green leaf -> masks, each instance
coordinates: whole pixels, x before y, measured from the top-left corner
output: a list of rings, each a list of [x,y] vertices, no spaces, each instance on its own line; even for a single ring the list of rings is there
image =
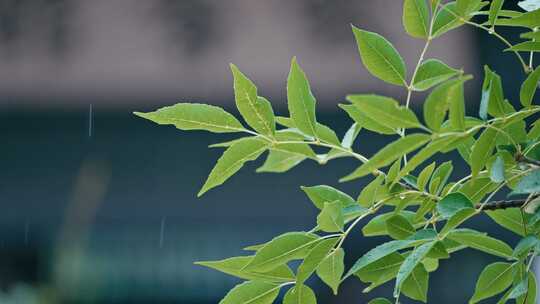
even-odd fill
[[[416,234],[405,240],[397,240],[388,242],[378,246],[374,248],[369,251],[359,259],[354,264],[344,277],[344,279],[355,273],[356,273],[365,267],[374,262],[402,249],[420,244],[421,244],[436,237],[436,233],[430,230],[426,230],[424,231],[418,231]]]
[[[504,94],[502,85],[502,81],[500,76],[494,72],[490,70],[488,66],[485,66],[485,77],[483,85],[483,90],[479,115],[484,121],[487,117],[486,113],[488,113],[494,117],[500,117],[504,116],[509,113],[509,108],[505,105]]]
[[[156,111],[147,113],[133,112],[136,115],[154,122],[161,125],[173,125],[177,128],[183,130],[204,130],[217,133],[222,133],[243,132],[245,129],[235,117],[219,107],[204,104],[190,103],[180,103],[175,105],[161,108]]]
[[[472,177],[476,177],[478,174],[484,167],[487,161],[491,156],[495,147],[497,136],[498,130],[491,128],[487,128],[481,135],[478,139],[473,147],[472,152],[470,158]]]
[[[342,208],[342,205],[340,201],[335,201],[333,202],[325,202],[322,210],[317,218],[317,222],[318,226],[322,231],[327,232],[336,232],[343,231],[344,221],[344,216]]]
[[[339,107],[346,111],[349,116],[360,126],[369,130],[375,132],[382,134],[396,134],[397,130],[392,127],[388,127],[385,123],[372,118],[361,111],[360,111],[358,107],[354,105],[339,104]]]
[[[428,127],[435,132],[439,132],[452,100],[459,98],[460,90],[458,86],[464,83],[460,80],[452,80],[437,86],[428,96],[423,107],[424,119]]]
[[[281,286],[257,281],[250,281],[238,285],[231,290],[218,304],[270,304],[274,302],[278,295],[280,290]]]
[[[390,42],[380,35],[375,33],[359,29],[353,26],[353,32],[355,36],[362,61],[367,70],[376,77],[386,82],[401,86],[407,86],[406,79],[405,81],[406,69],[405,64],[403,59],[395,48]]]
[[[315,186],[310,186],[312,187],[302,186],[301,188],[308,196],[313,203],[317,208],[323,210],[325,202],[330,202],[339,201],[342,205],[344,207],[356,204],[355,200],[351,197],[341,191],[329,186],[325,185],[319,185]]]
[[[357,123],[353,123],[349,129],[348,129],[343,138],[341,142],[341,146],[348,149],[351,148],[361,129],[361,125]]]
[[[437,59],[427,59],[421,64],[415,77],[413,81],[413,86],[414,90],[419,91],[424,91],[453,77],[459,74],[461,72],[458,70],[450,67],[443,62]]]
[[[418,189],[422,191],[424,191],[427,184],[435,168],[436,164],[437,163],[433,162],[431,164],[427,166],[422,170],[418,176],[417,183]]]
[[[437,210],[441,216],[445,219],[449,219],[458,212],[463,209],[474,208],[473,203],[463,194],[458,192],[454,192],[449,194],[442,199],[437,205]]]
[[[512,26],[525,27],[530,29],[534,29],[536,27],[540,26],[540,10],[539,9],[520,14],[510,19],[497,19],[496,25]]]
[[[505,258],[512,258],[512,248],[502,241],[488,236],[484,233],[469,229],[458,229],[453,231],[448,234],[448,238],[452,240],[472,248],[497,256]]]
[[[368,304],[392,304],[389,300],[382,298],[379,298],[371,300]]]
[[[413,156],[400,172],[395,181],[397,181],[414,170],[418,166],[437,153],[443,151],[447,148],[462,140],[462,136],[458,134],[454,135],[451,135],[436,139],[432,141],[426,146]]]
[[[323,261],[329,254],[338,241],[338,238],[331,238],[320,241],[308,254],[298,268],[297,273],[297,278],[296,280],[297,284],[303,284],[315,271],[319,267]]]
[[[527,78],[523,83],[521,87],[520,94],[520,99],[521,103],[525,108],[531,105],[534,96],[539,84],[540,80],[540,66],[538,66]]]
[[[522,239],[521,239],[514,249],[513,254],[514,257],[519,258],[524,257],[528,254],[531,249],[536,247],[540,244],[540,240],[535,236],[534,235],[530,235],[526,237]]]
[[[242,256],[238,257],[234,257],[218,261],[208,261],[196,262],[195,264],[214,269],[233,276],[248,280],[253,280],[278,283],[281,282],[289,282],[295,279],[294,275],[290,268],[286,265],[281,265],[271,271],[263,273],[244,271],[243,268],[254,258],[251,256]]]
[[[451,216],[447,221],[440,233],[440,235],[445,236],[452,230],[460,225],[468,219],[476,214],[476,210],[473,208],[463,208],[465,209],[461,209]]]
[[[494,26],[497,19],[504,3],[504,0],[495,0],[493,1],[492,1],[490,6],[488,23],[493,27]]]
[[[426,0],[405,0],[404,2],[402,22],[407,33],[413,37],[418,38],[427,38],[429,35],[429,9]]]
[[[429,282],[429,275],[424,266],[421,264],[416,267],[410,275],[403,283],[401,288],[401,292],[408,297],[412,299],[417,300],[424,302],[427,302],[427,294]]]
[[[388,234],[387,227],[386,223],[389,218],[395,215],[395,213],[387,213],[385,214],[381,214],[376,216],[369,221],[362,229],[363,234],[366,236],[375,236],[384,235]],[[412,211],[404,210],[396,214],[398,214],[406,218],[410,222],[418,223],[418,221],[414,221],[415,219],[415,215]]]
[[[386,188],[382,184],[385,179],[384,175],[379,175],[371,182],[363,188],[357,200],[360,205],[368,208],[372,206],[382,195],[386,194]]]
[[[457,7],[457,11],[460,15],[465,17],[474,12],[481,2],[481,0],[457,0],[456,2]]]
[[[315,109],[316,101],[311,91],[309,83],[305,74],[298,64],[295,57],[293,59],[287,85],[287,90],[288,106],[291,118],[292,118],[297,128],[304,133],[317,138],[317,133]]]
[[[518,303],[529,304],[534,304],[538,302],[536,302],[537,292],[537,283],[535,275],[533,272],[529,271],[528,274],[528,283],[527,294],[519,297],[518,298],[516,302]]]
[[[437,242],[433,241],[424,244],[414,249],[411,254],[407,257],[401,266],[398,273],[396,277],[396,283],[394,291],[394,297],[397,297],[399,294],[403,283],[412,273],[416,266],[418,266],[435,244]]]
[[[520,36],[521,38],[526,39],[536,40],[539,41],[540,39],[540,31],[530,31],[532,32],[522,33]]]
[[[272,136],[275,131],[275,117],[270,103],[264,98],[258,96],[257,89],[253,82],[246,77],[235,65],[231,64],[231,68],[234,79],[234,88],[236,105],[242,116],[251,127],[258,132],[265,135]]]
[[[540,52],[540,42],[532,41],[527,41],[512,46],[512,47],[505,50],[506,51],[515,51],[534,52]]]
[[[288,290],[283,299],[283,304],[316,304],[317,302],[315,294],[312,289],[304,285],[298,285]]]
[[[294,153],[283,151],[279,151],[271,150],[266,159],[264,164],[255,171],[260,172],[267,172],[282,173],[287,171],[299,164],[307,158],[305,156]]]
[[[368,265],[361,269],[357,272],[355,274],[359,279],[366,283],[370,282],[378,284],[384,283],[394,278],[397,274],[401,265],[405,259],[399,252],[394,252]]]
[[[436,14],[434,18],[433,29],[433,37],[437,37],[449,31],[462,25],[463,24],[456,15],[459,15],[456,5],[455,1],[449,3],[444,5]]]
[[[347,96],[347,100],[357,107],[360,112],[388,128],[395,130],[402,128],[418,128],[422,127],[413,111],[403,106],[399,106],[397,101],[388,97],[370,94],[365,94],[363,95],[351,95]]]
[[[452,87],[451,92],[453,98],[449,100],[449,119],[451,127],[455,130],[459,131],[463,131],[466,126],[465,116],[466,116],[465,110],[464,91],[464,87],[463,85],[466,80],[470,79],[470,77],[466,77],[464,78],[458,79],[456,85]]]
[[[444,259],[448,259],[450,256],[443,242],[444,241],[436,241],[433,247],[428,253],[426,257],[429,259],[433,260]],[[432,264],[432,261],[428,262]]]
[[[279,236],[266,243],[265,246],[258,250],[251,262],[245,266],[244,270],[249,271],[257,271],[262,272],[271,270],[279,266],[292,260],[304,258],[308,253],[311,248],[315,245],[318,240],[317,236],[303,232],[290,232]]]
[[[325,258],[317,269],[316,272],[323,282],[327,284],[333,291],[335,295],[337,295],[342,276],[344,272],[344,251],[342,248],[338,248],[330,254]]]
[[[513,190],[513,193],[518,194],[528,194],[538,192],[540,192],[540,170],[535,170],[526,174],[519,182]]]
[[[404,155],[417,149],[422,146],[430,140],[430,136],[425,134],[412,134],[401,138],[391,143],[383,148],[376,154],[353,172],[340,180],[341,181],[348,181],[359,178],[371,173],[380,168],[388,165]]]
[[[487,266],[482,272],[477,282],[475,292],[472,298],[469,302],[470,304],[476,303],[482,300],[493,296],[502,292],[509,287],[512,283],[512,275],[513,265],[508,263],[497,262]]]
[[[524,228],[523,217],[519,208],[512,208],[511,209],[488,211],[485,213],[498,224],[503,227],[519,235],[524,236]]]
[[[390,217],[386,220],[386,228],[390,236],[395,239],[404,239],[414,234],[415,233],[415,229],[407,218],[399,214],[395,214]]]
[[[323,124],[316,122],[316,129],[317,137],[321,140],[325,142],[337,145],[340,145],[340,142],[337,136],[333,130],[327,126]],[[296,129],[295,131],[299,133],[304,135],[310,139],[308,140],[314,140],[313,136],[304,133],[298,130],[296,123],[290,118],[284,117],[280,117],[276,117],[276,122],[281,125],[285,126],[291,129]]]
[[[505,167],[503,158],[501,156],[497,156],[496,160],[495,161],[491,167],[490,173],[490,177],[493,182],[496,183],[500,183],[504,181],[505,179]]]
[[[234,143],[224,152],[211,172],[208,178],[198,194],[199,197],[211,189],[222,184],[235,173],[243,167],[244,163],[257,159],[268,147],[268,143],[257,138],[245,138],[245,139]]]

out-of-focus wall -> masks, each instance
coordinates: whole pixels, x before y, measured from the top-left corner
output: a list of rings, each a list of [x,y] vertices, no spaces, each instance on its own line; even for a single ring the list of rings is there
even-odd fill
[[[162,99],[219,100],[230,103],[232,95],[231,80],[228,63],[233,62],[254,79],[261,89],[261,94],[272,98],[275,103],[284,103],[285,84],[291,58],[296,55],[310,78],[315,92],[324,106],[333,106],[348,93],[374,91],[402,94],[402,89],[385,84],[369,75],[361,65],[350,24],[380,33],[394,43],[410,67],[415,64],[423,42],[407,36],[401,26],[401,2],[393,0],[361,1],[329,0],[162,0],[144,1],[122,0],[4,0],[0,5],[0,96],[10,96],[0,99],[0,106],[17,106],[23,103],[64,106],[71,106],[90,101],[105,106],[117,106],[122,103],[157,103]],[[474,67],[473,39],[468,31],[460,30],[444,36],[434,44],[428,56],[443,59],[451,65],[468,70]]]

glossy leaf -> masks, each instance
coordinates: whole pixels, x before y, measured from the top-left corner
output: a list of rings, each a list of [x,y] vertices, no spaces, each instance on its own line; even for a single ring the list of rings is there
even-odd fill
[[[538,66],[527,78],[523,83],[521,87],[520,94],[520,100],[522,105],[526,107],[530,106],[532,102],[534,96],[540,82],[540,66]]]
[[[415,77],[413,81],[413,86],[416,91],[424,91],[453,77],[459,74],[460,71],[452,68],[447,65],[443,62],[437,59],[427,59],[421,64]]]
[[[524,228],[523,217],[520,209],[514,208],[510,208],[512,209],[496,210],[490,211],[486,211],[486,214],[498,224],[507,229],[519,235],[524,235],[525,233]]]
[[[429,15],[429,9],[426,0],[406,0],[404,1],[402,22],[407,33],[413,37],[420,38],[427,38],[429,35],[429,28],[430,24]]]
[[[308,254],[300,265],[297,270],[297,278],[296,280],[297,284],[303,284],[316,270],[320,266],[323,261],[329,254],[338,241],[338,238],[332,238],[323,240],[316,245]]]
[[[497,136],[498,131],[496,129],[488,128],[481,135],[476,142],[474,146],[470,157],[471,165],[471,169],[473,177],[477,176],[479,172],[483,169],[487,161],[492,154],[496,144]]]
[[[458,16],[459,14],[457,10],[455,2],[451,2],[444,5],[437,13],[434,18],[433,31],[433,37],[437,37],[449,31],[462,25],[463,23],[459,20]]]
[[[397,214],[390,217],[386,220],[386,227],[389,235],[395,239],[404,239],[414,234],[415,230],[411,223],[410,223],[408,219],[401,215]]]
[[[396,130],[402,128],[416,128],[421,127],[421,125],[413,111],[403,106],[399,106],[398,102],[391,98],[383,96],[368,94],[370,95],[351,95],[347,96],[347,100],[357,107],[357,109],[365,115],[368,116],[382,124],[388,128]]]
[[[231,68],[234,78],[234,88],[236,105],[242,116],[249,125],[258,132],[265,135],[272,136],[275,131],[275,120],[272,108],[269,102],[264,98],[258,96],[258,90],[251,80],[246,77],[236,66],[231,64]]]
[[[512,46],[512,47],[505,50],[506,51],[515,51],[534,52],[540,52],[540,42],[532,41],[527,41]]]
[[[256,253],[252,261],[243,268],[248,271],[257,271],[261,272],[268,271],[291,260],[303,258],[307,255],[309,251],[317,242],[317,237],[311,234],[300,232],[290,232],[279,236],[273,239],[260,249]]]
[[[462,244],[475,249],[497,256],[505,258],[511,258],[513,250],[504,242],[494,238],[488,236],[484,233],[469,229],[458,229],[453,231],[448,234],[448,238]]]
[[[311,91],[309,83],[305,74],[298,64],[294,57],[291,64],[291,68],[287,84],[287,90],[288,106],[291,117],[298,129],[308,135],[316,137],[317,133],[315,109],[316,101]]]
[[[401,266],[398,273],[396,277],[396,283],[394,291],[394,296],[396,297],[399,295],[403,282],[411,275],[413,271],[421,262],[426,256],[431,249],[432,249],[436,242],[432,241],[424,244],[414,249],[411,254],[407,257]]]
[[[353,32],[355,36],[362,61],[367,70],[376,77],[386,82],[397,85],[403,86],[407,85],[405,80],[406,70],[405,64],[403,59],[393,45],[385,38],[378,34],[360,29],[353,26]]]
[[[299,164],[308,157],[294,153],[285,151],[279,151],[271,150],[263,165],[256,170],[258,172],[265,172],[282,173],[287,171],[291,169]]]
[[[490,177],[492,181],[496,183],[500,183],[504,181],[505,179],[505,167],[503,158],[501,156],[497,156],[496,160],[495,161],[491,167],[490,173]]]
[[[473,304],[478,302],[482,300],[493,296],[502,292],[509,287],[512,283],[512,272],[513,268],[512,264],[499,262],[497,262],[487,266],[482,272],[477,282],[475,292],[469,303]]]
[[[219,107],[209,105],[192,103],[181,103],[171,106],[165,107],[153,112],[146,113],[136,112],[133,114],[152,121],[161,125],[173,125],[177,128],[183,130],[204,130],[217,133],[222,133],[243,132],[245,129],[235,117]]]
[[[393,128],[393,124],[389,124],[384,122],[379,121],[370,117],[370,116],[365,114],[364,112],[360,111],[358,107],[354,105],[344,104],[340,104],[339,107],[346,111],[349,116],[359,125],[364,128],[368,130],[382,134],[397,134],[397,129]]]
[[[519,182],[513,190],[513,193],[520,194],[528,194],[533,193],[540,192],[540,170],[535,170],[528,173],[522,178],[521,178]]]
[[[344,217],[342,209],[342,205],[338,200],[333,202],[325,202],[322,210],[317,218],[317,224],[320,229],[325,232],[336,232],[343,231],[344,221]]]
[[[342,248],[338,248],[324,259],[317,269],[316,272],[323,282],[324,282],[333,290],[334,294],[338,294],[338,289],[341,282],[341,279],[344,272],[344,257],[345,253]]]
[[[317,208],[322,210],[324,207],[324,203],[329,202],[339,201],[342,205],[344,207],[356,204],[355,200],[347,194],[346,194],[341,191],[329,186],[325,185],[320,185],[316,186],[310,186],[312,187],[302,186],[301,188],[308,196],[313,203]]]
[[[218,261],[208,261],[196,262],[195,264],[214,269],[233,276],[248,280],[253,280],[269,282],[289,282],[295,279],[294,275],[291,270],[287,265],[281,265],[271,271],[263,273],[244,271],[244,267],[254,258],[251,256],[240,256]]]
[[[490,5],[489,16],[488,23],[489,21],[490,26],[494,26],[497,19],[504,3],[504,0],[493,0]]]
[[[246,139],[236,142],[227,149],[220,158],[208,177],[205,183],[199,192],[198,196],[202,195],[209,190],[222,184],[235,173],[243,167],[244,163],[257,159],[268,147],[267,142],[256,138],[246,138]]]
[[[297,284],[296,286],[288,290],[283,299],[283,304],[316,304],[317,302],[315,294],[312,289],[305,285],[301,285]]]
[[[425,303],[427,300],[427,296],[429,281],[429,275],[424,266],[421,264],[416,266],[413,271],[410,275],[403,283],[401,287],[401,292],[408,297],[412,299],[421,301]]]
[[[462,209],[473,208],[475,207],[468,197],[461,193],[455,192],[456,193],[451,193],[444,197],[437,205],[437,211],[443,218],[448,219],[450,218]]]
[[[412,134],[401,138],[391,143],[383,148],[365,163],[350,174],[340,180],[341,181],[348,181],[359,178],[371,173],[380,168],[388,165],[404,155],[417,149],[427,143],[430,139],[430,135],[420,134]]]
[[[250,281],[238,285],[229,292],[218,304],[270,304],[274,302],[278,295],[280,290],[280,286],[278,285],[256,281]]]
[[[435,168],[436,164],[437,163],[433,162],[431,164],[427,166],[423,169],[422,170],[418,176],[417,180],[417,184],[418,188],[422,191],[426,189],[425,188]]]

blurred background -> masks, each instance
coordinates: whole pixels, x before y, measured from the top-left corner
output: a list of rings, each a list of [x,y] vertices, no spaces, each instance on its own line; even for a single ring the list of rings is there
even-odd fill
[[[142,0],[0,0],[0,137],[3,143],[0,154],[0,303],[32,304],[37,303],[216,303],[238,281],[223,274],[194,265],[193,261],[218,259],[243,254],[240,248],[265,241],[285,231],[312,229],[317,212],[298,187],[304,185],[329,184],[357,196],[365,181],[342,184],[336,182],[356,164],[351,160],[337,160],[323,167],[307,162],[282,175],[253,173],[262,161],[252,162],[223,186],[196,200],[196,194],[222,151],[207,146],[233,137],[196,132],[184,133],[169,127],[160,127],[130,114],[134,111],[147,111],[178,102],[203,102],[219,105],[236,114],[228,63],[236,63],[259,87],[259,93],[271,100],[278,115],[287,115],[285,85],[291,58],[296,55],[310,79],[318,104],[318,120],[331,126],[342,136],[352,122],[337,106],[348,93],[378,93],[404,100],[404,89],[385,84],[370,76],[361,64],[350,28],[351,24],[380,33],[394,43],[410,67],[415,64],[423,43],[406,36],[401,24],[401,2],[393,0],[362,1],[344,0]],[[483,64],[488,64],[502,75],[507,97],[514,102],[523,76],[514,57],[500,54],[504,47],[488,35],[467,27],[445,35],[433,44],[427,57],[439,59],[476,76],[467,86],[467,113],[477,113]],[[491,258],[467,249],[442,262],[439,270],[431,276],[429,294],[438,303],[464,303],[472,295],[476,278]],[[367,295],[362,294],[363,284],[357,279],[348,280],[336,298],[319,280],[310,282],[320,296],[320,303],[363,303],[379,295],[390,295],[391,283]],[[359,229],[346,244],[348,264],[354,261],[383,238],[362,238]],[[369,156],[385,144],[387,139],[365,131],[355,146]],[[486,216],[474,224],[514,245],[516,237],[497,228]],[[423,94],[414,94],[413,107],[421,105]],[[466,173],[463,166],[456,165],[455,177]],[[518,1],[506,1],[510,7]]]

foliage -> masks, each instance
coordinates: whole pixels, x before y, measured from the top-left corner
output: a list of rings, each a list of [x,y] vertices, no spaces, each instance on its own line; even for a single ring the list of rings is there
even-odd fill
[[[323,184],[301,188],[319,211],[314,228],[306,232],[290,232],[278,236],[266,243],[249,247],[250,255],[198,264],[247,280],[228,293],[220,303],[273,303],[282,289],[288,288],[282,303],[316,303],[316,296],[306,283],[311,276],[318,275],[337,295],[341,281],[354,277],[368,284],[365,293],[389,281],[395,281],[393,297],[398,304],[400,296],[426,302],[430,273],[436,270],[440,259],[447,259],[455,252],[469,248],[498,257],[501,261],[486,266],[480,275],[470,302],[475,303],[500,294],[500,302],[536,303],[536,278],[529,268],[540,249],[540,212],[537,207],[540,203],[540,119],[533,118],[540,110],[534,99],[540,78],[540,68],[533,65],[533,54],[540,51],[540,11],[538,1],[528,0],[521,4],[528,12],[504,10],[504,1],[459,0],[447,2],[436,0],[403,0],[403,22],[406,33],[425,44],[415,67],[408,68],[396,48],[382,35],[353,26],[352,30],[365,68],[374,76],[387,83],[404,87],[408,93],[403,103],[389,97],[370,94],[349,95],[346,103],[339,105],[353,121],[341,141],[331,128],[316,121],[316,102],[307,77],[296,59],[292,60],[287,86],[289,117],[276,116],[269,101],[260,95],[254,83],[232,64],[236,106],[248,127],[223,109],[211,105],[182,103],[153,112],[135,114],[159,124],[171,124],[182,130],[203,130],[219,133],[237,133],[245,136],[232,141],[215,145],[226,149],[200,191],[199,196],[222,184],[246,163],[269,153],[259,172],[284,172],[304,161],[312,160],[322,165],[335,158],[352,157],[361,163],[341,180],[350,181],[370,175],[374,178],[362,189],[357,200],[339,190]],[[506,51],[515,56],[525,75],[518,109],[504,97],[502,78],[486,65],[479,114],[475,118],[466,114],[464,86],[472,77],[459,68],[449,66],[439,59],[427,58],[428,48],[434,40],[452,30],[467,25],[486,31],[507,45]],[[343,244],[353,228],[371,217],[361,230],[365,236],[387,235],[392,239],[370,250],[350,267],[345,268]],[[460,227],[464,222],[485,213],[499,225],[519,235],[523,239],[514,247],[483,232]],[[353,142],[362,130],[398,137],[370,158],[352,150]],[[470,174],[455,180],[451,179],[453,164],[432,162],[433,157],[456,150],[470,169]],[[429,94],[423,104],[423,123],[409,107],[413,92],[429,90]],[[523,30],[523,42],[513,45],[497,31],[500,27],[515,27]],[[516,200],[492,201],[496,193],[509,190]],[[313,147],[326,148],[326,153],[314,153]],[[378,298],[369,303],[391,303],[386,299]],[[299,266],[293,270],[290,261],[300,260]]]

